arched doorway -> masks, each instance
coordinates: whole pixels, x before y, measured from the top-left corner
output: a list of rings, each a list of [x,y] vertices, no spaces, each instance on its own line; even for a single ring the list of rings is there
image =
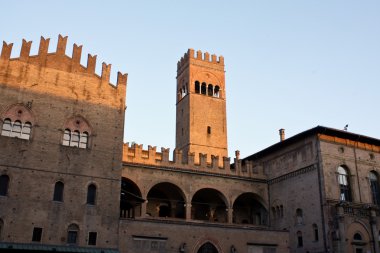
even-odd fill
[[[217,249],[212,243],[208,242],[204,244],[199,248],[200,249],[196,252],[199,253],[218,253],[218,250]]]
[[[145,200],[142,198],[141,193],[137,185],[132,181],[128,179],[123,177],[121,181],[120,205],[120,217],[123,218],[133,218],[136,216],[141,216],[141,205]]]
[[[178,218],[185,219],[185,200],[184,195],[181,189],[174,184],[165,182],[166,183],[159,183],[152,187],[148,193],[147,198],[148,202],[147,207],[147,214],[152,217],[163,217]]]
[[[192,202],[192,219],[198,220],[202,220],[216,222],[228,222],[227,208],[226,201],[224,195],[215,189],[205,188],[197,191],[193,197]]]
[[[267,225],[267,221],[268,217],[267,211],[259,199],[261,198],[253,193],[243,193],[236,199],[233,205],[233,222],[239,224]]]

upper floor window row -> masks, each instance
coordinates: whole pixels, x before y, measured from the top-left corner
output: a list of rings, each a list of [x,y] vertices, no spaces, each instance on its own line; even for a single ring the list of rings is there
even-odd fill
[[[1,133],[2,136],[14,137],[29,140],[31,135],[32,125],[30,122],[22,122],[18,120],[17,120],[13,122],[8,118],[7,118],[3,121],[3,125]]]
[[[220,96],[220,88],[218,85],[208,84],[208,85],[204,82],[203,81],[201,85],[199,81],[195,81],[195,93],[196,93],[213,97],[215,97],[219,98]]]

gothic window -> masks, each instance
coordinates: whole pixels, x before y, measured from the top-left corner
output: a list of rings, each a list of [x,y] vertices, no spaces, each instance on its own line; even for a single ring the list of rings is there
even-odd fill
[[[378,205],[380,205],[380,198],[379,183],[377,174],[375,172],[371,171],[369,174],[369,178],[371,191],[373,204]]]
[[[96,186],[94,184],[90,184],[88,187],[87,196],[87,204],[91,205],[95,205],[96,199]]]
[[[354,240],[357,241],[362,241],[362,237],[361,234],[357,233],[355,233],[353,237]]]
[[[15,120],[17,121],[13,122],[8,118],[4,120],[1,135],[11,137],[15,137],[28,140],[30,138],[32,125],[30,122],[25,122],[24,124],[19,120]]]
[[[67,146],[74,147],[78,147],[84,149],[88,148],[89,144],[89,138],[91,134],[90,126],[88,124],[86,120],[79,116],[70,119],[66,122],[62,140],[62,145]]]
[[[337,171],[338,173],[338,181],[340,188],[340,200],[343,201],[347,201],[351,202],[352,201],[350,189],[349,179],[347,170],[341,166],[339,166]]]
[[[72,225],[69,225],[67,233],[67,243],[70,244],[78,244],[78,237],[79,229],[78,225],[74,224],[70,224]]]
[[[213,86],[214,85],[210,84],[208,86],[208,96],[213,96]]]
[[[54,201],[57,201],[62,202],[63,200],[64,184],[61,182],[59,181],[55,183],[53,198]]]
[[[207,91],[207,89],[206,85],[207,87],[206,83],[203,82],[201,86],[201,94],[206,95]]]
[[[303,240],[302,233],[303,232],[299,231],[297,233],[297,247],[303,247]]]
[[[9,176],[7,175],[1,175],[0,178],[0,196],[6,196],[8,192],[9,180]]]
[[[318,226],[315,224],[312,225],[312,226],[314,238],[314,241],[319,241],[319,235]]]
[[[200,85],[199,81],[195,81],[195,93],[200,93]]]

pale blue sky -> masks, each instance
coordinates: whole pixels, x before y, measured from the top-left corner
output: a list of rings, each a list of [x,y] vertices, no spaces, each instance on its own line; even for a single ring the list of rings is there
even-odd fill
[[[273,144],[279,140],[278,129],[285,128],[288,137],[318,125],[341,129],[349,123],[348,131],[380,138],[379,96],[380,92],[380,1],[326,0],[249,1],[205,0],[181,1],[168,0],[152,1],[25,1],[1,1],[2,11],[0,18],[0,39],[14,43],[13,57],[18,56],[22,38],[33,41],[32,54],[37,52],[40,36],[51,37],[50,52],[55,50],[58,33],[69,37],[67,54],[71,56],[72,43],[83,44],[82,63],[86,63],[87,52],[98,55],[97,71],[100,72],[102,60],[112,64],[112,78],[115,79],[117,71],[128,72],[127,105],[125,131],[125,141],[174,149],[175,143],[175,127],[176,63],[189,47],[225,56],[226,70],[227,108],[229,154],[232,158],[236,149],[240,150],[243,157],[256,152]]]

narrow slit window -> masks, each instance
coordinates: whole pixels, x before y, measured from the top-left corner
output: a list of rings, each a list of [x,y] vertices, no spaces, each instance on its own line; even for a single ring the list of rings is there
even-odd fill
[[[211,134],[211,126],[207,126],[207,134]]]
[[[199,94],[200,92],[200,85],[199,81],[195,81],[195,93]]]
[[[90,184],[88,187],[87,198],[87,204],[91,205],[95,205],[96,197],[96,186],[94,184]]]
[[[7,196],[9,184],[9,176],[7,175],[1,175],[0,178],[0,196]]]
[[[60,182],[56,182],[54,189],[54,191],[53,200],[56,201],[62,202],[63,200],[64,185],[63,183],[59,181]]]

